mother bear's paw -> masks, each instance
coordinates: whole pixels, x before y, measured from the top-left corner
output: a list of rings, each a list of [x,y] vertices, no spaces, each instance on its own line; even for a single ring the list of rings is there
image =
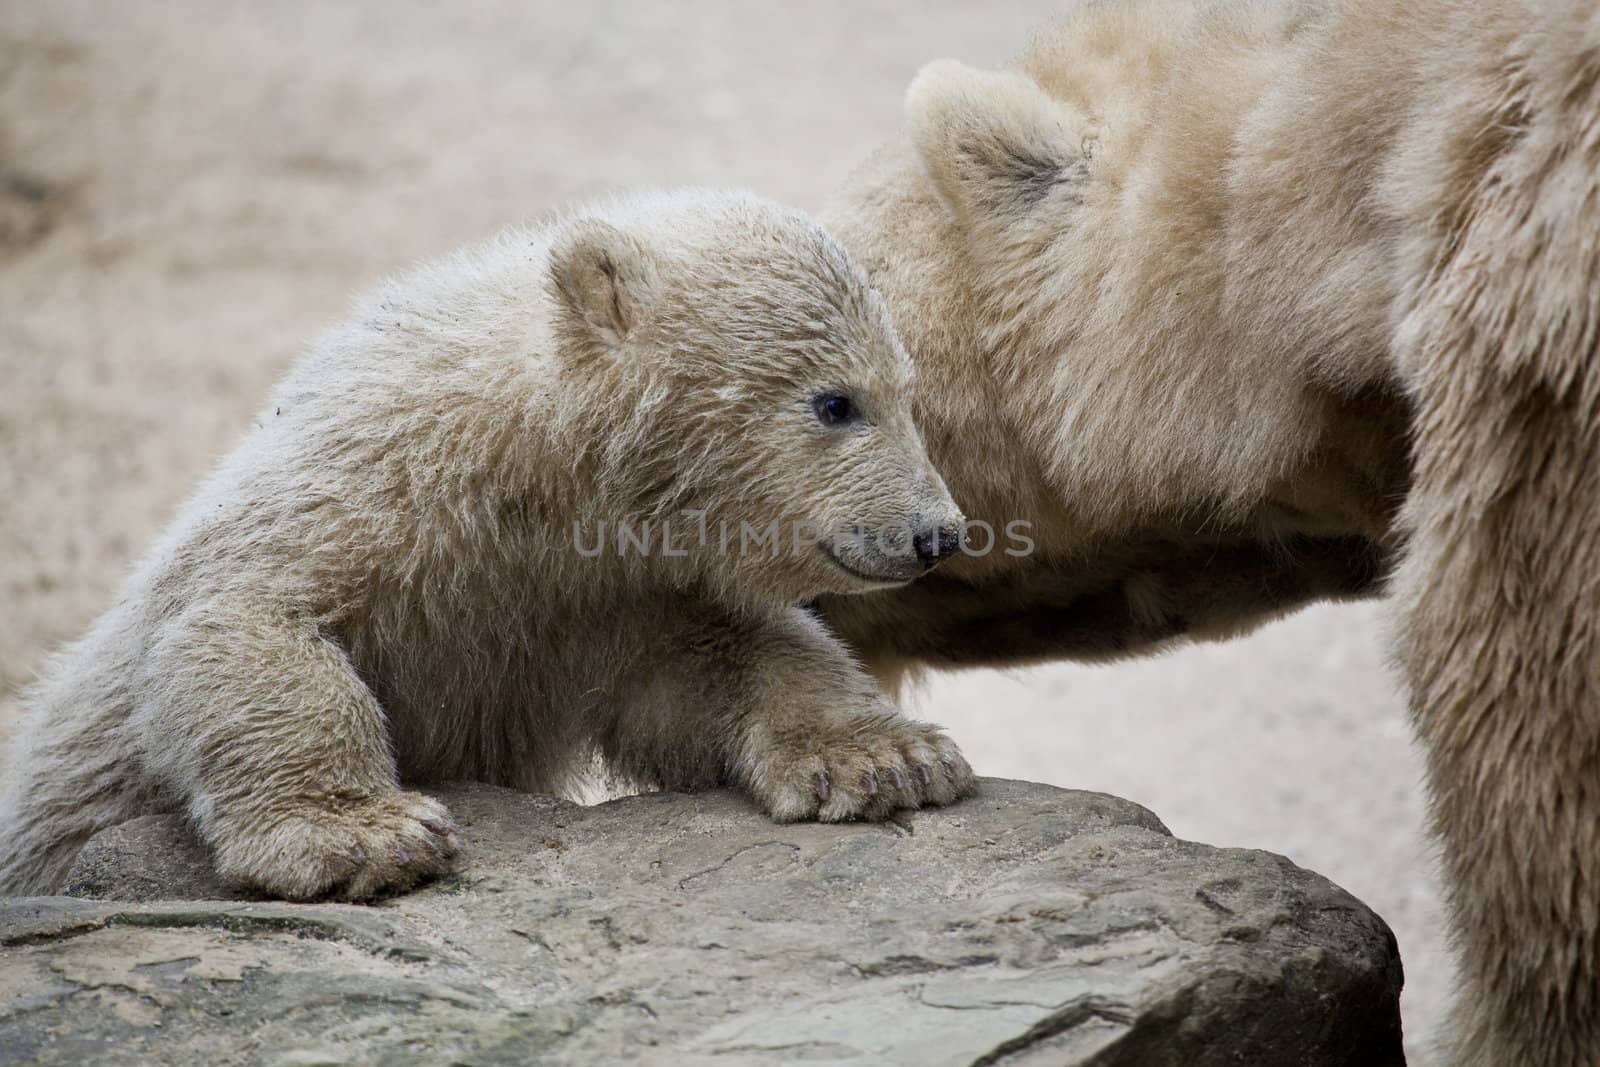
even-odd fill
[[[419,793],[394,791],[358,798],[343,797],[274,804],[270,809],[216,819],[208,828],[220,875],[234,884],[291,900],[331,897],[348,900],[364,900],[405,889],[449,871],[460,844],[455,822],[444,804]]]

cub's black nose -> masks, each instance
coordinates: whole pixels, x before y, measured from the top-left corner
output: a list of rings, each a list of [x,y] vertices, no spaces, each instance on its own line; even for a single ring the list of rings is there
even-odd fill
[[[912,540],[918,559],[927,567],[931,568],[943,559],[956,553],[961,547],[961,533],[958,528],[946,526],[926,529],[917,533]]]

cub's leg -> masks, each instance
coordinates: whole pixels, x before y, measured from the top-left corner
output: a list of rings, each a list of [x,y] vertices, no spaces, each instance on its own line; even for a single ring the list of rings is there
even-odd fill
[[[810,613],[796,608],[764,619],[711,614],[673,629],[684,637],[671,655],[641,668],[604,733],[600,747],[611,765],[626,776],[672,789],[727,783],[744,788],[776,821],[880,819],[899,809],[946,804],[977,791],[976,777],[954,743],[935,726],[910,720],[882,697],[873,679],[858,667],[844,646]]]
[[[448,869],[458,841],[448,811],[434,799],[400,790],[386,738],[384,713],[341,649],[313,628],[278,621],[192,614],[171,627],[151,648],[143,683],[149,698],[138,715],[145,764],[158,779],[184,799],[202,837],[213,847],[219,873],[232,882],[293,900],[330,894],[354,900],[405,887]]]
[[[39,683],[23,694],[18,725],[0,781],[0,896],[51,893],[60,889],[71,864],[83,844],[97,831],[162,807],[142,775],[129,722],[133,700],[128,684],[126,658],[116,655],[117,642],[104,626],[57,659]]]

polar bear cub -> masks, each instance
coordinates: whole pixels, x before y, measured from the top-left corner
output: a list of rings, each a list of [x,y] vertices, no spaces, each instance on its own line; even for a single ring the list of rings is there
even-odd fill
[[[776,820],[872,818],[973,793],[976,779],[954,745],[935,728],[902,718],[806,605],[815,596],[886,588],[913,579],[959,544],[960,516],[911,418],[912,368],[880,300],[839,246],[806,217],[745,194],[698,192],[638,197],[501,238],[420,269],[369,296],[288,374],[243,442],[211,474],[132,575],[115,606],[54,661],[28,695],[0,798],[0,893],[56,889],[79,846],[96,830],[149,810],[186,811],[229,881],[282,897],[369,897],[447,870],[459,840],[447,809],[406,786],[466,777],[531,790],[557,788],[597,752],[615,772],[645,786],[679,789],[736,784]]]

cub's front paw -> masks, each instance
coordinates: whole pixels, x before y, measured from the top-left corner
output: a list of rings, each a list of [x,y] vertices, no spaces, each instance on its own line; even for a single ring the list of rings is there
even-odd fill
[[[898,810],[945,804],[977,792],[977,778],[955,744],[936,727],[906,719],[892,712],[842,719],[756,745],[744,777],[750,792],[775,821],[881,819]]]
[[[294,901],[332,895],[345,900],[365,900],[384,893],[403,890],[449,870],[460,842],[450,811],[437,801],[421,794],[397,791],[365,798],[330,798],[321,803],[305,800],[226,818],[211,829],[219,874],[233,883]]]

